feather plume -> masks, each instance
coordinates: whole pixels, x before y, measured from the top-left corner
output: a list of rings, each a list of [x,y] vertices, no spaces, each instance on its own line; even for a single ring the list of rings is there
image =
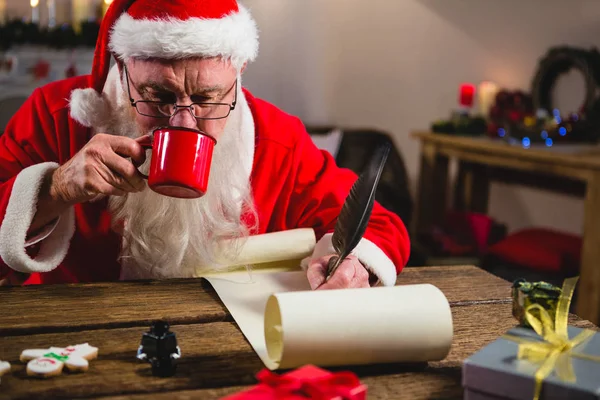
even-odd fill
[[[354,249],[362,238],[367,226],[374,206],[376,190],[390,150],[390,144],[386,145],[377,149],[369,165],[361,174],[352,187],[349,194],[346,199],[337,220],[332,239],[332,245],[338,255],[331,258],[328,265],[328,278],[332,275],[340,264]]]

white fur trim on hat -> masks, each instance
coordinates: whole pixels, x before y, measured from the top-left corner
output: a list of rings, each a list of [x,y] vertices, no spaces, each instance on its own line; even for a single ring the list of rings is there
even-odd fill
[[[397,275],[395,266],[389,257],[376,245],[368,239],[362,238],[351,254],[357,257],[360,262],[372,273],[376,275],[384,286],[393,286],[396,282]],[[312,256],[305,258],[302,262],[302,266],[305,270],[311,261],[320,258],[324,256],[336,254],[335,250],[332,243],[332,238],[333,234],[330,233],[323,236],[317,243],[313,252]]]
[[[109,49],[123,61],[133,58],[153,58],[176,59],[195,56],[214,57],[221,56],[231,60],[232,64],[238,69],[247,61],[252,61],[256,58],[258,51],[258,30],[255,22],[246,8],[239,3],[239,11],[218,19],[189,18],[188,20],[165,19],[149,20],[136,20],[126,13],[120,16],[114,25],[110,38]]]
[[[41,243],[38,255],[33,259],[24,251],[27,245],[26,237],[37,208],[38,196],[40,188],[46,175],[58,167],[58,163],[46,162],[27,167],[16,176],[4,218],[0,226],[0,257],[10,268],[23,273],[48,272],[56,268],[64,259],[67,253],[70,241],[75,231],[75,222],[74,209],[71,207],[61,215],[54,229]]]

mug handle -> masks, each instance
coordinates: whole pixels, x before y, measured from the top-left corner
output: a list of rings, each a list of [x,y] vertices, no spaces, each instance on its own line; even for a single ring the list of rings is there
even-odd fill
[[[149,135],[145,135],[135,139],[135,141],[139,143],[142,148],[147,149],[152,149],[152,139]],[[138,168],[138,172],[140,173],[140,175],[146,179],[148,179],[148,176],[144,174],[140,171],[139,170],[139,165],[136,165],[135,161],[131,160],[136,168]]]

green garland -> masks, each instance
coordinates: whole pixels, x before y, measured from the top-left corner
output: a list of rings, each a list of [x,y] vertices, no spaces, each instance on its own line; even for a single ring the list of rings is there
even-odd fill
[[[79,47],[95,47],[96,42],[100,26],[98,22],[90,21],[82,22],[80,31],[78,34],[71,25],[66,24],[50,29],[38,26],[37,24],[24,22],[20,20],[13,20],[4,25],[0,25],[0,51],[9,51],[13,46],[26,45],[39,45],[59,49],[67,49]]]

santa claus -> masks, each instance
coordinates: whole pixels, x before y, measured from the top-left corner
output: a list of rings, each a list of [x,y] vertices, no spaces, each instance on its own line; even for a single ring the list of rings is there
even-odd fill
[[[317,149],[299,120],[254,96],[242,87],[242,71],[256,57],[258,48],[257,28],[248,10],[234,0],[114,0],[108,10],[101,27],[91,75],[72,78],[50,84],[35,91],[9,123],[0,141],[0,278],[6,283],[43,283],[86,282],[146,278],[186,277],[214,267],[237,251],[235,246],[220,244],[240,242],[249,235],[306,227],[313,228],[318,240],[313,255],[306,260],[307,277],[313,288],[363,287],[375,284],[393,285],[409,255],[409,238],[401,219],[376,204],[364,238],[329,280],[325,280],[326,263],[334,253],[330,238],[340,209],[356,177],[351,171],[338,168],[330,154]],[[182,199],[165,196],[150,190],[136,166],[147,169],[151,153],[146,154],[138,139],[164,125],[197,129],[217,139],[206,195],[196,199]]]

